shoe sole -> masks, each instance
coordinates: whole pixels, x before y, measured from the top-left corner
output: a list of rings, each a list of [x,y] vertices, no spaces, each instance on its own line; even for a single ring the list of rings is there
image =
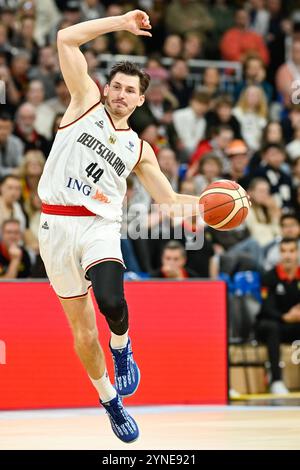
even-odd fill
[[[132,393],[128,394],[123,394],[118,391],[116,392],[123,398],[129,397],[133,395],[134,395],[138,388],[140,383],[141,375],[139,368],[138,371],[138,380],[137,385],[135,389]]]
[[[140,435],[138,435],[137,438],[133,439],[135,440],[129,441],[123,441],[123,440],[119,438],[119,441],[120,439],[123,443],[127,444],[131,444],[135,442],[139,439]]]

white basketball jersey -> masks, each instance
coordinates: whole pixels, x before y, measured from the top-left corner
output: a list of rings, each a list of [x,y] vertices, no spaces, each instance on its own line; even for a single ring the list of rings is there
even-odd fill
[[[84,206],[92,212],[112,221],[121,221],[122,215],[122,205],[126,190],[126,179],[140,159],[143,145],[137,134],[131,128],[125,129],[116,129],[108,113],[102,104],[98,103],[80,118],[65,126],[60,127],[57,133],[38,186],[38,193],[40,198],[44,203],[56,205],[67,205]]]

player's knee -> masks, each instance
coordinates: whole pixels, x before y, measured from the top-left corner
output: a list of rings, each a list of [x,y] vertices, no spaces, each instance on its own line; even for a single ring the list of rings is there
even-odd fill
[[[97,300],[98,302],[99,308],[102,314],[109,319],[115,322],[119,321],[123,318],[124,314],[125,301],[124,297],[120,296],[115,296],[111,295],[109,296],[103,296]]]
[[[85,350],[90,350],[97,344],[98,340],[98,333],[97,328],[90,329],[84,328],[86,329],[81,329],[74,332],[74,336],[75,348],[78,352],[79,349],[80,351]]]

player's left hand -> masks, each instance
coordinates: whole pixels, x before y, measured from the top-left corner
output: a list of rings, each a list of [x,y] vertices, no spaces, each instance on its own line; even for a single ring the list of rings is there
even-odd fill
[[[140,35],[147,36],[151,37],[153,35],[148,31],[144,31],[152,28],[150,23],[149,16],[144,12],[140,10],[134,10],[122,15],[125,20],[125,27],[124,29],[136,35]]]

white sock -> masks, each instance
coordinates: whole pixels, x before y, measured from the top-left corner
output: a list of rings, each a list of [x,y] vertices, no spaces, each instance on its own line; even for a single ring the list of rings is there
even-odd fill
[[[112,332],[111,333],[111,339],[110,344],[113,349],[121,349],[125,347],[126,347],[128,340],[128,329],[127,332],[125,334],[121,335],[117,335]]]
[[[94,386],[98,392],[99,395],[102,402],[107,402],[111,400],[116,397],[117,394],[115,389],[112,385],[110,381],[109,376],[106,369],[105,370],[103,376],[96,380],[92,379],[93,378],[89,377]]]

